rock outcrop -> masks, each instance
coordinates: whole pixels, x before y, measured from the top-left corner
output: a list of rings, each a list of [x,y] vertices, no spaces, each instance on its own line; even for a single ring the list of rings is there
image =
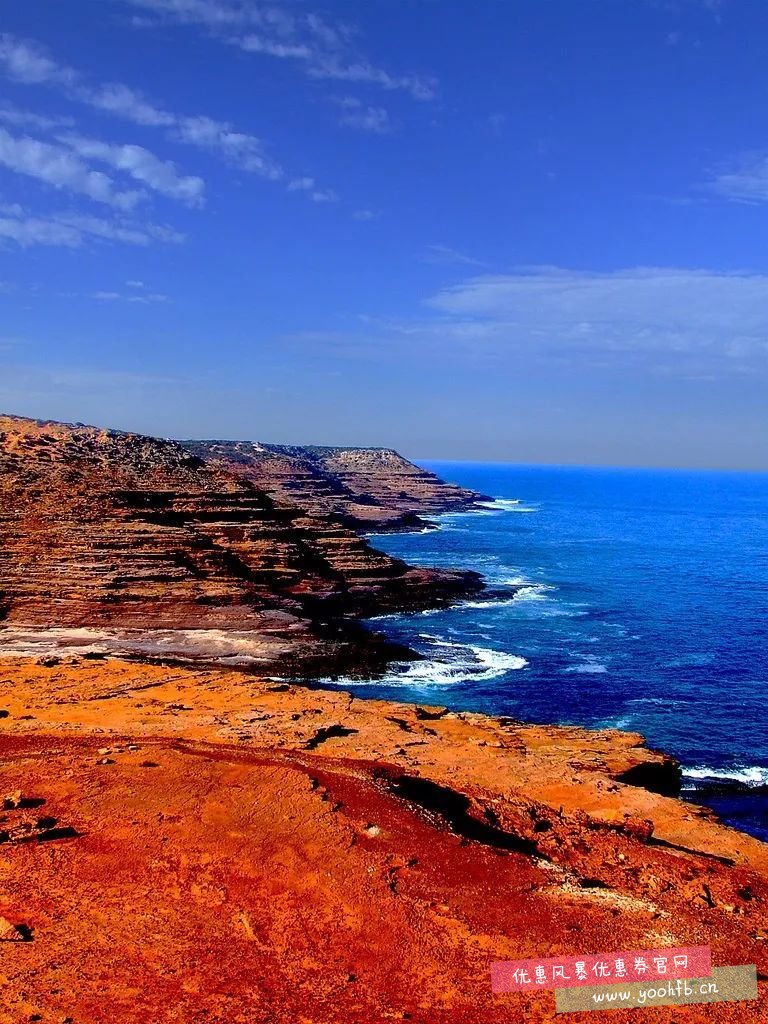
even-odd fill
[[[298,506],[312,514],[336,515],[354,529],[381,531],[403,530],[426,525],[421,516],[468,509],[489,498],[479,493],[444,481],[436,475],[413,464],[391,449],[308,446],[284,446],[252,441],[182,441],[188,451],[222,468],[239,474],[279,502]]]
[[[557,1019],[551,990],[492,996],[489,967],[496,961],[710,944],[713,965],[757,964],[759,1001],[651,1009],[657,1024],[749,1023],[765,1019],[768,1008],[768,846],[721,825],[710,811],[623,781],[644,778],[672,791],[677,776],[675,762],[646,748],[637,734],[529,725],[433,707],[364,700],[228,671],[79,660],[46,667],[6,658],[0,665],[0,793],[20,789],[35,810],[7,809],[0,828],[25,842],[0,842],[0,915],[11,925],[3,951],[1,1024],[25,1020],[237,1024],[381,1024],[396,1019],[421,1024],[543,1024]],[[24,834],[25,819],[60,823],[44,832]],[[631,1024],[642,1011],[614,1009],[609,1020]]]
[[[481,587],[477,574],[412,568],[378,551],[334,517],[277,502],[246,477],[217,462],[209,463],[172,441],[84,426],[34,421],[0,416],[0,617],[3,621],[3,645],[86,646],[95,653],[119,651],[147,656],[205,658],[289,669],[293,662],[327,668],[337,661],[361,664],[386,658],[386,646],[349,622],[351,617],[449,602]]]

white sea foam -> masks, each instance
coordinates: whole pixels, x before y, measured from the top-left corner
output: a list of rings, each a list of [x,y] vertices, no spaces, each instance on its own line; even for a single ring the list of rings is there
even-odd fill
[[[510,671],[517,671],[527,667],[528,661],[521,656],[479,646],[455,643],[427,634],[420,634],[421,654],[434,654],[421,661],[410,662],[406,661],[394,663],[386,677],[379,679],[345,681],[345,685],[381,685],[411,687],[445,687],[465,682],[489,680],[499,677]]]
[[[564,669],[565,673],[588,674],[605,674],[609,671],[607,665],[596,661],[590,661],[585,663],[570,666]]]
[[[444,529],[441,525],[437,524],[418,528],[398,530],[394,531],[394,535],[401,535],[405,534],[410,535],[433,534]],[[372,532],[365,532],[360,535],[366,539],[375,540],[380,538],[389,539],[393,536],[393,531],[374,531]]]
[[[709,652],[700,652],[683,655],[667,662],[665,667],[676,668],[699,667],[714,663],[715,655]]]
[[[499,498],[484,502],[478,502],[470,508],[458,511],[430,514],[430,520],[450,521],[459,517],[496,515],[506,512],[539,512],[539,507],[524,504],[522,499]]]
[[[519,601],[544,601],[549,599],[549,595],[557,589],[555,586],[542,583],[534,583],[529,581],[521,584],[515,595],[514,600]]]
[[[522,602],[548,600],[551,592],[556,591],[556,587],[548,584],[531,582],[519,577],[503,581],[495,581],[487,576],[485,578],[489,584],[499,586],[503,585],[516,588],[514,593],[509,597],[496,597],[468,599],[457,603],[448,607],[439,607],[424,609],[415,614],[424,617],[428,617],[444,614],[448,611],[457,611],[473,609],[479,610],[511,607]],[[398,617],[398,613],[372,617],[369,621],[381,621],[391,618]],[[571,613],[563,609],[553,610],[552,614],[570,615]]]
[[[497,498],[489,502],[481,502],[477,504],[482,509],[496,513],[503,512],[539,512],[538,506],[527,505],[520,499]]]
[[[707,781],[718,780],[738,782],[751,787],[768,786],[768,768],[755,766],[737,766],[732,768],[722,769],[710,768],[706,766],[697,766],[692,768],[683,768],[682,774],[685,779],[696,781]]]
[[[512,597],[496,599],[467,601],[461,603],[460,608],[469,609],[481,609],[507,607],[511,606],[515,603],[516,595]]]
[[[478,502],[477,504],[482,508],[503,510],[512,509],[521,504],[521,499],[497,498],[487,502]]]

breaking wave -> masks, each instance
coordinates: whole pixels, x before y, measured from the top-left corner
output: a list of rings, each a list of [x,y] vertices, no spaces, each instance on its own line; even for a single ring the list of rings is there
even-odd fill
[[[682,768],[683,779],[691,783],[693,788],[697,788],[697,783],[711,784],[716,783],[734,783],[751,788],[768,786],[768,768],[756,766],[740,766],[723,769],[712,768],[705,766],[698,766],[691,768]]]
[[[426,634],[420,634],[418,643],[414,645],[425,658],[421,661],[408,661],[394,662],[385,677],[374,680],[345,680],[345,685],[363,685],[417,687],[446,687],[466,682],[488,680],[500,677],[511,671],[518,671],[528,666],[528,661],[521,656],[478,646],[455,643]]]

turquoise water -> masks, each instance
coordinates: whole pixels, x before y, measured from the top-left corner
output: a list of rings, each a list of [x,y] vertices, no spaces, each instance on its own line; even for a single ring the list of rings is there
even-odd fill
[[[478,513],[439,516],[437,532],[373,537],[374,544],[412,563],[471,568],[482,572],[493,591],[490,601],[472,601],[451,610],[375,620],[375,627],[421,651],[427,661],[395,667],[386,679],[362,685],[368,695],[440,703],[533,721],[638,730],[650,744],[677,756],[685,768],[685,790],[745,830],[768,838],[768,475],[539,467],[430,463],[435,473],[500,499]]]

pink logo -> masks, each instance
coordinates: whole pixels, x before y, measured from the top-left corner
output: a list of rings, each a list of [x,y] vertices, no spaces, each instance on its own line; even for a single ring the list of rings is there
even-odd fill
[[[494,962],[491,966],[492,991],[496,994],[540,989],[569,988],[588,985],[708,977],[711,973],[711,949],[707,946],[667,948],[635,951]]]

